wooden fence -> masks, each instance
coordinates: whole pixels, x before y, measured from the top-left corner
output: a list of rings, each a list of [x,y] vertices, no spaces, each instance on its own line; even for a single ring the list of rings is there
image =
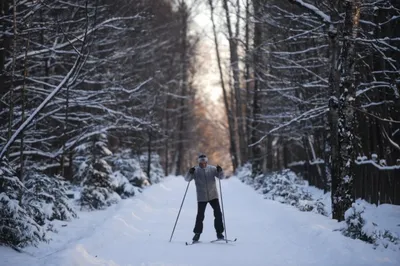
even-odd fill
[[[396,205],[400,205],[400,166],[393,166],[389,167],[385,166],[381,166],[372,161],[362,161],[355,164],[355,173],[353,191],[353,195],[356,199],[360,198],[365,200],[370,203],[377,205],[387,203]],[[309,182],[310,185],[322,189],[327,188],[323,178],[320,174],[320,170],[325,172],[325,164],[322,162],[318,163],[300,162],[297,162],[289,164],[289,168],[296,173],[300,175]]]

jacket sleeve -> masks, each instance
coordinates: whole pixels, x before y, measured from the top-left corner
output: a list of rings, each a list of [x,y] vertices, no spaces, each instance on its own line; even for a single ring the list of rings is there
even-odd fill
[[[185,176],[185,178],[184,176],[185,181],[189,182],[189,181],[193,180],[194,176],[194,174],[190,174],[189,171],[188,171]]]

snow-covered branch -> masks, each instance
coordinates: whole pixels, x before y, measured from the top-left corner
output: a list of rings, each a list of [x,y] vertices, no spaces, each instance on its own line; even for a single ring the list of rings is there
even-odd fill
[[[271,134],[277,131],[287,127],[294,123],[297,123],[306,120],[318,117],[319,116],[323,115],[329,111],[326,105],[322,107],[316,108],[305,112],[297,117],[294,118],[289,121],[278,126],[270,130],[262,137],[257,141],[253,143],[252,143],[248,146],[251,147],[260,143]]]
[[[4,156],[8,148],[12,145],[15,140],[21,133],[32,121],[39,113],[52,99],[68,82],[71,77],[77,70],[82,59],[79,55],[75,61],[74,65],[67,74],[62,81],[47,97],[36,109],[24,122],[15,132],[7,142],[2,148],[0,154],[0,159]]]
[[[314,5],[308,3],[302,0],[287,0],[292,3],[293,3],[302,8],[307,10],[313,14],[325,23],[330,24],[332,24],[331,16],[325,13]]]
[[[16,56],[15,60],[20,60],[26,57],[38,56],[39,55],[55,51],[60,50],[78,42],[82,43],[85,37],[86,36],[91,34],[96,31],[105,27],[110,23],[117,21],[131,20],[135,20],[140,18],[140,14],[135,16],[125,17],[117,17],[108,19],[98,24],[94,27],[87,30],[87,32],[83,33],[80,35],[72,39],[60,44],[56,44],[54,47],[42,49],[40,50],[32,51]],[[5,65],[7,69],[13,61],[9,60]]]

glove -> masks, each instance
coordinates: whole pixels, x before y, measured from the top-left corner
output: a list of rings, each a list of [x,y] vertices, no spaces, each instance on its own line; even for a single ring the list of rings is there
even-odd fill
[[[222,169],[218,164],[216,168],[217,170],[217,172],[221,172],[222,170]]]
[[[195,172],[195,168],[193,166],[189,171],[190,174],[193,174]]]

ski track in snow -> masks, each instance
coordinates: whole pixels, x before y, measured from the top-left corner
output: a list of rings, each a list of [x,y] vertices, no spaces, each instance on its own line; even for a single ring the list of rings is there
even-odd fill
[[[114,205],[103,211],[79,212],[80,218],[68,223],[59,222],[59,233],[53,235],[53,240],[48,244],[40,244],[38,248],[30,247],[25,249],[26,253],[20,254],[8,248],[0,247],[0,265],[61,266],[107,265],[158,266],[205,266],[222,265],[259,266],[322,265],[326,266],[387,265],[400,265],[400,252],[378,249],[373,251],[372,246],[361,241],[348,238],[332,230],[338,227],[337,222],[321,215],[299,211],[293,207],[265,199],[250,187],[242,183],[235,177],[222,181],[223,202],[227,229],[227,237],[231,239],[238,238],[237,242],[229,243],[208,243],[216,237],[213,225],[213,215],[211,205],[207,206],[201,243],[187,247],[184,242],[190,242],[195,219],[197,207],[194,182],[191,182],[172,241],[169,241],[187,184],[182,177],[166,177],[163,182],[145,189],[143,193]],[[65,228],[60,226],[67,223]]]

